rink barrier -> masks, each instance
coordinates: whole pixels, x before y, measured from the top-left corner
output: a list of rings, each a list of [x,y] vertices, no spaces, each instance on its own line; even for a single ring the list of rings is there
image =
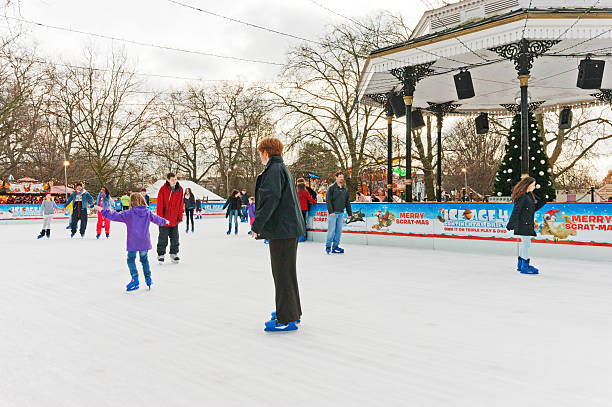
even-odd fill
[[[0,204],[0,221],[38,220],[42,220],[43,218],[40,214],[40,204],[32,205]],[[214,217],[221,216],[225,216],[226,211],[222,209],[224,202],[203,204],[203,210],[200,214],[204,216],[209,216]],[[60,209],[55,211],[54,219],[69,219],[71,215],[66,215],[63,209],[65,205],[58,205]],[[88,208],[88,219],[95,219],[98,215],[90,208]],[[155,212],[157,204],[150,204],[149,209],[154,212]]]
[[[516,254],[518,238],[505,228],[513,207],[511,203],[432,203],[352,203],[353,215],[351,219],[344,213],[343,241],[360,244],[428,248],[435,250],[479,251],[485,250],[497,253]],[[547,253],[554,256],[612,259],[612,208],[612,203],[550,203],[537,212],[535,217],[537,236],[532,239],[534,252]],[[323,241],[327,232],[327,209],[325,204],[316,204],[310,208],[307,223],[308,235],[314,240]]]

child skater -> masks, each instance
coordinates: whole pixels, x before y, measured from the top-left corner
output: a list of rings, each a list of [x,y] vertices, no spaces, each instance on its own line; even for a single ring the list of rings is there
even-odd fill
[[[534,214],[546,204],[546,200],[536,200],[533,192],[536,187],[536,180],[531,177],[526,177],[516,184],[512,192],[512,200],[515,204],[507,226],[507,230],[514,230],[514,235],[518,235],[520,239],[517,271],[523,274],[539,274],[538,269],[530,265],[529,250],[532,236],[536,236],[534,229]]]
[[[250,196],[248,200],[249,204],[247,206],[247,210],[250,223],[251,228],[255,217],[255,198]],[[252,233],[250,230],[248,233],[250,236]]]
[[[52,219],[54,215],[55,209],[60,209],[55,202],[51,194],[47,194],[41,204],[40,213],[43,217],[43,227],[38,237],[36,238],[40,239],[46,235],[47,238],[50,238],[50,228]]]
[[[96,210],[101,211],[103,217],[112,221],[122,222],[126,224],[127,230],[127,263],[132,279],[126,287],[128,292],[139,289],[138,271],[135,263],[137,252],[143,268],[143,273],[145,277],[145,282],[150,290],[151,284],[151,275],[148,257],[148,251],[152,248],[149,231],[149,224],[154,223],[160,226],[166,225],[169,221],[152,213],[148,208],[144,197],[139,193],[132,193],[130,197],[129,209],[118,213],[106,208],[95,207]]]

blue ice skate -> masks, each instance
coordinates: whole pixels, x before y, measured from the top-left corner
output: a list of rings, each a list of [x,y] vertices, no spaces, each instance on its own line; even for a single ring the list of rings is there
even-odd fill
[[[275,311],[271,313],[271,320],[275,320],[277,317],[276,311]],[[296,324],[300,324],[301,320],[301,319],[296,321]]]
[[[264,331],[269,332],[277,332],[290,331],[294,331],[298,329],[298,327],[295,322],[290,322],[289,324],[285,325],[284,325],[280,323],[276,320],[270,320],[265,323],[265,327]]]
[[[519,271],[520,271],[521,274],[535,275],[539,274],[539,270],[529,264],[530,260],[528,258],[527,260],[523,259],[523,262]]]
[[[71,236],[69,237],[73,238],[74,237],[76,233],[71,233]]]
[[[96,240],[97,238],[99,241],[100,235],[101,234],[97,234],[96,236]]]
[[[326,247],[325,252],[329,255],[331,253],[331,249],[330,247]]]
[[[305,236],[300,236],[299,238],[299,242],[305,242],[307,240]]]
[[[335,247],[332,249],[332,253],[339,254],[343,254],[345,252],[344,249],[343,249],[339,247]]]
[[[138,278],[133,278],[130,283],[127,284],[126,289],[127,292],[133,291],[139,289],[139,283]]]
[[[107,240],[108,239],[110,235],[107,233],[106,236]]]
[[[37,239],[40,239],[46,235],[46,233],[44,229],[37,237]]]
[[[152,281],[151,282],[151,277],[145,277],[146,286],[147,285],[149,290],[151,289]]]

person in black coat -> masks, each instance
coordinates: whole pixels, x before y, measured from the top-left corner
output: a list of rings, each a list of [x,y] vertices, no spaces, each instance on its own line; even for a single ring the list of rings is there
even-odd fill
[[[542,208],[546,204],[546,200],[537,200],[534,195],[533,192],[536,187],[536,180],[531,177],[526,177],[519,182],[514,188],[512,194],[512,199],[514,203],[514,207],[507,225],[507,230],[514,230],[514,234],[520,237],[519,253],[517,270],[524,274],[538,274],[539,270],[530,265],[529,250],[531,243],[531,238],[536,235],[534,228],[534,220],[535,212]]]
[[[226,234],[229,235],[231,234],[232,219],[234,219],[235,225],[235,234],[238,234],[238,221],[239,213],[241,209],[241,198],[239,194],[239,191],[234,189],[226,201],[222,209],[226,209],[227,207],[226,215],[229,219],[229,223],[228,230]]]
[[[296,270],[298,238],[305,234],[305,226],[298,199],[293,177],[285,165],[281,156],[283,149],[281,141],[275,138],[264,138],[258,146],[261,160],[266,167],[257,178],[255,193],[255,216],[252,226],[252,237],[269,239],[269,245],[272,273],[274,278],[276,311],[272,314],[273,318],[266,323],[265,331],[280,331],[295,330],[302,314]]]
[[[189,226],[191,221],[191,231],[194,232],[194,213],[196,204],[195,201],[195,197],[192,192],[190,188],[186,188],[184,194],[183,201],[184,199],[184,206],[186,217],[186,233],[190,232],[189,231]]]

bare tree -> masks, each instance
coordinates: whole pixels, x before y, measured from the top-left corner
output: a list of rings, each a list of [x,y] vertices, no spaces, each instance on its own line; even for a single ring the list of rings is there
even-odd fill
[[[557,177],[563,177],[565,173],[572,172],[573,167],[577,165],[581,167],[600,153],[600,149],[607,141],[612,139],[612,128],[611,111],[609,107],[601,108],[593,108],[573,109],[574,116],[573,125],[570,129],[564,130],[558,127],[560,113],[541,113],[536,115],[536,119],[544,137],[544,141],[549,157],[550,162],[553,167],[553,178],[556,182]]]
[[[159,157],[165,162],[169,163],[172,169],[178,173],[185,175],[189,180],[198,183],[205,177],[216,164],[215,160],[209,149],[209,143],[208,130],[205,123],[190,103],[190,96],[188,92],[174,92],[165,98],[156,112],[158,116],[155,122],[156,139],[154,144],[150,145],[149,152]]]
[[[132,73],[128,68],[125,55],[112,54],[104,70],[95,67],[95,59],[92,50],[86,50],[87,57],[86,68],[67,68],[66,91],[65,97],[58,100],[65,103],[57,112],[71,112],[62,119],[68,123],[68,135],[74,138],[79,148],[78,152],[84,155],[99,184],[108,184],[115,185],[122,182],[129,160],[137,150],[142,135],[151,124],[149,114],[156,96],[138,103],[137,84]]]
[[[4,46],[0,48],[0,178],[4,178],[8,174],[25,164],[33,140],[40,128],[42,121],[41,116],[44,97],[44,77],[40,71],[36,70],[31,57],[26,53],[17,53],[12,47]]]
[[[304,141],[316,141],[322,144],[335,155],[343,171],[349,174],[349,184],[353,194],[359,181],[358,177],[362,168],[375,161],[384,149],[384,137],[380,130],[385,124],[377,120],[383,116],[382,109],[363,103],[356,103],[359,79],[364,70],[365,57],[372,50],[398,41],[405,34],[405,27],[384,15],[380,15],[365,24],[345,25],[336,25],[315,44],[304,44],[290,51],[285,76],[288,80],[281,90],[270,90],[277,99],[280,106],[285,109],[287,116],[295,119],[292,144],[297,146]]]
[[[210,147],[216,161],[220,181],[225,185],[225,192],[229,196],[230,186],[236,175],[236,171],[242,159],[242,151],[247,145],[247,132],[236,133],[236,123],[242,97],[246,91],[243,85],[223,84],[206,88],[190,88],[189,93],[189,107],[200,120],[210,139]]]
[[[443,168],[446,174],[443,179],[446,190],[460,190],[464,185],[464,175],[460,170],[465,167],[467,171],[469,188],[483,195],[490,195],[493,190],[494,178],[504,154],[503,148],[506,137],[503,132],[494,122],[490,122],[491,129],[487,135],[477,135],[473,119],[465,119],[457,122],[455,126],[447,133],[444,141],[445,151]]]

